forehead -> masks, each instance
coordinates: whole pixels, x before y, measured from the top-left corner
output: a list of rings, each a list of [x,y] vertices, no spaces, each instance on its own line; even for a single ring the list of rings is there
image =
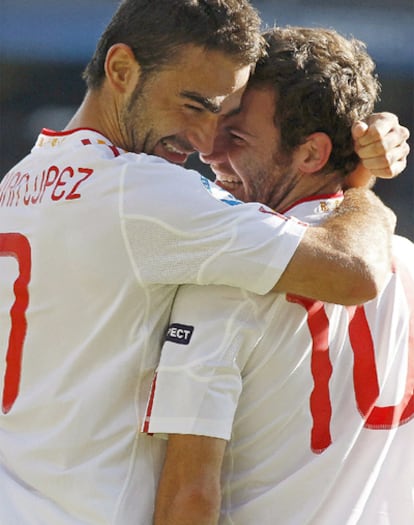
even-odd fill
[[[272,129],[274,128],[275,100],[275,95],[274,90],[270,87],[248,87],[242,96],[241,108],[239,112],[233,116],[227,118],[227,125],[247,132],[255,132]]]
[[[248,65],[241,65],[232,57],[222,52],[208,50],[192,45],[185,45],[180,51],[173,61],[159,72],[158,79],[167,86],[170,93],[179,95],[184,92],[197,93],[203,97],[210,98],[221,104],[225,102],[228,97],[236,94],[240,97],[247,83],[252,68]]]

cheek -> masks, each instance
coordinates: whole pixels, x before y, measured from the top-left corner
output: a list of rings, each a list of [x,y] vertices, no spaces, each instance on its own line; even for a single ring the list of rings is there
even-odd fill
[[[188,127],[187,120],[183,114],[179,111],[172,109],[167,109],[159,112],[153,115],[153,128],[156,129],[159,135],[167,136],[171,136],[180,134],[184,132]]]
[[[236,171],[243,175],[247,168],[250,163],[249,159],[249,155],[247,149],[239,146],[231,145],[231,143],[228,147],[228,159]]]
[[[250,192],[250,198],[263,202],[272,189],[272,182],[269,176],[269,172],[258,159],[254,159],[247,157],[244,165],[243,178],[243,182],[246,187],[246,191]]]
[[[259,167],[256,159],[250,151],[244,150],[237,158],[235,163],[238,169],[238,171],[245,185],[249,187],[255,186],[257,175],[259,171]]]
[[[195,129],[202,128],[202,122],[198,116],[190,112],[183,109],[177,109],[169,111],[167,116],[169,125],[174,128],[179,132],[182,131]]]
[[[158,97],[156,96],[149,99],[146,107],[151,109],[147,113],[150,117],[155,128],[160,129],[173,129],[181,125],[186,122],[186,116],[181,107],[176,104],[168,97]]]

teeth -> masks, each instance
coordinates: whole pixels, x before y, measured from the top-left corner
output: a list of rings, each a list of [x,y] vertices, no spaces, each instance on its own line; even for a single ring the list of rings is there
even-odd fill
[[[172,153],[183,154],[185,154],[186,153],[178,149],[171,144],[163,141],[163,144],[165,148],[168,151]]]
[[[230,184],[235,184],[240,183],[240,181],[236,179],[237,180],[227,179],[222,179],[224,178],[220,179],[220,182]]]

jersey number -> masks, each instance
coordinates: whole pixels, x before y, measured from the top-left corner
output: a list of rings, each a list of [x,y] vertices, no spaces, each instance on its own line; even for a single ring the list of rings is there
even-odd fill
[[[10,310],[10,315],[11,325],[6,353],[6,361],[2,398],[2,410],[5,414],[10,411],[18,395],[20,382],[23,347],[26,335],[27,329],[26,311],[28,306],[29,300],[28,286],[31,274],[31,248],[28,239],[24,236],[18,233],[0,233],[0,257],[11,257],[16,259],[18,266],[18,274],[13,286],[14,296],[14,301]]]
[[[348,308],[350,320],[348,330],[349,338],[354,356],[353,376],[356,404],[359,412],[364,419],[364,426],[373,429],[389,429],[405,423],[414,416],[414,287],[410,278],[405,276],[404,267],[398,267],[398,273],[402,279],[407,300],[410,306],[407,374],[404,394],[398,405],[379,407],[376,403],[380,393],[375,358],[374,345],[363,305]],[[332,414],[329,387],[329,382],[332,372],[332,365],[330,360],[328,339],[329,329],[329,320],[322,302],[295,296],[287,295],[288,301],[298,303],[307,310],[307,321],[313,344],[311,362],[311,368],[314,384],[310,399],[310,406],[313,422],[311,433],[311,448],[316,453],[323,452],[332,442],[330,430],[330,423]]]

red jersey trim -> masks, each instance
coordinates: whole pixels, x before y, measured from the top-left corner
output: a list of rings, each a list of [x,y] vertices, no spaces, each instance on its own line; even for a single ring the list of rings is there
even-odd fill
[[[154,401],[156,386],[157,377],[157,373],[155,373],[152,384],[151,391],[145,416],[145,419],[143,427],[142,432],[151,435],[151,433],[149,433],[149,428],[152,411]]]
[[[112,144],[110,140],[104,135],[98,131],[92,128],[75,128],[70,130],[58,131],[52,130],[47,128],[43,128],[41,133],[49,137],[62,137],[71,135],[77,132],[85,131],[89,131],[98,134],[110,144],[106,144],[111,150],[116,158],[120,155],[123,150]],[[93,140],[86,138],[81,140],[82,145],[89,145],[93,144]]]
[[[54,136],[67,136],[75,133],[81,131],[90,131],[98,134],[110,142],[109,139],[100,132],[99,131],[92,128],[86,128],[88,127],[84,128],[75,128],[68,130],[57,131],[47,128],[43,128],[41,132],[42,134],[53,137]]]
[[[305,202],[308,202],[320,200],[324,200],[343,197],[343,191],[341,191],[331,194],[323,194],[310,196],[302,198],[295,202],[287,208],[282,211],[281,213],[285,214],[290,210],[296,206]]]

